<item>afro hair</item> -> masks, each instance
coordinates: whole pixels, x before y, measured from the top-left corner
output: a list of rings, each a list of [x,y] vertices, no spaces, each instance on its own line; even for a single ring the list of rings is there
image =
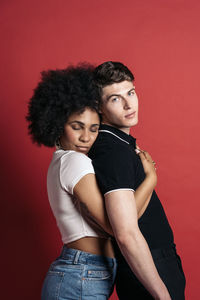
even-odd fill
[[[82,63],[75,67],[70,66],[65,69],[51,70],[41,72],[41,80],[35,89],[33,95],[28,104],[28,112],[26,119],[29,123],[28,130],[33,142],[39,145],[44,145],[49,147],[53,147],[58,139],[63,133],[65,123],[70,115],[75,112],[83,112],[86,107],[98,112],[100,100],[100,97],[98,89],[93,80],[94,67],[90,64]]]

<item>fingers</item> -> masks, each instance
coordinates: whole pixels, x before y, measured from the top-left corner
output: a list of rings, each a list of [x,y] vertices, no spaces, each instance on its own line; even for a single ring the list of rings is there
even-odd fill
[[[138,144],[136,144],[136,149],[137,149],[141,150]]]
[[[138,153],[136,152],[140,157],[141,160],[147,160],[145,155],[143,151],[139,151]]]
[[[152,158],[151,156],[147,151],[139,149],[139,147],[135,149],[135,152],[140,156],[141,160],[143,160],[144,162],[145,158],[148,162],[151,162],[154,166],[155,168],[156,163]]]
[[[152,160],[150,156],[147,151],[139,149],[135,149],[136,153],[140,155],[141,156],[142,155],[148,160]]]
[[[138,145],[137,143],[136,145],[136,149],[135,150],[136,154],[138,154],[142,151],[141,150]]]
[[[136,154],[138,154],[142,153],[140,149],[136,148],[135,150]]]
[[[153,162],[153,160],[149,153],[147,151],[143,151],[144,154],[147,160]]]

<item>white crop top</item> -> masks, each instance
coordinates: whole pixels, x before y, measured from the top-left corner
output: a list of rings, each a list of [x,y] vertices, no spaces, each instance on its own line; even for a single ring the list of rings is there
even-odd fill
[[[90,173],[94,173],[94,171],[91,160],[85,155],[79,152],[71,151],[58,150],[54,152],[53,157],[48,170],[47,179],[47,184],[48,196],[51,207],[61,234],[63,243],[68,243],[87,236],[108,238],[108,236],[95,221],[94,221],[84,205],[73,196],[73,189],[83,176]]]

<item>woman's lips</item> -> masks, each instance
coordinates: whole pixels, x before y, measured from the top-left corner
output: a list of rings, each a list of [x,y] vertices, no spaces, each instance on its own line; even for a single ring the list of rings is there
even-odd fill
[[[134,117],[135,117],[136,111],[133,112],[129,114],[125,115],[125,118],[130,119]]]
[[[88,152],[89,151],[89,147],[85,146],[75,146],[77,147],[79,151],[84,152]]]

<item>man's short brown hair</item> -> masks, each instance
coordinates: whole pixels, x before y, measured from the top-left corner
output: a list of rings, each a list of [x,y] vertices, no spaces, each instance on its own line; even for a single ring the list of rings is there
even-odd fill
[[[133,81],[134,79],[134,77],[131,71],[123,64],[119,62],[116,62],[108,61],[96,67],[94,72],[95,74],[95,81],[98,86],[100,89],[100,90],[104,87],[108,85],[110,85],[114,83],[118,83],[126,80],[129,81]]]

